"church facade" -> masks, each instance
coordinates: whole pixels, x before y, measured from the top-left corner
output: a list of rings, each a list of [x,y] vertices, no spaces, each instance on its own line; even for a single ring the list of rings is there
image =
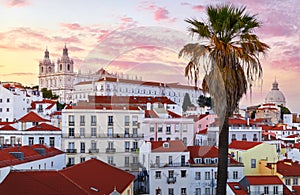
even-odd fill
[[[68,50],[66,46],[67,45],[64,46],[62,57],[57,60],[57,64],[50,60],[50,55],[48,50],[46,49],[45,53],[44,58],[39,64],[39,85],[40,89],[47,88],[48,90],[52,90],[53,94],[58,95],[60,99],[58,100],[62,102],[67,102],[67,95],[66,97],[67,92],[72,91],[75,79],[74,64],[73,60],[68,56]]]

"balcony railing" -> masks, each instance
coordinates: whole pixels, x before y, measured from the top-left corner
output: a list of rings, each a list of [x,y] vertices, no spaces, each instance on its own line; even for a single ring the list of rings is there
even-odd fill
[[[108,122],[108,126],[113,126],[113,122]]]
[[[75,122],[73,121],[69,121],[69,126],[74,126]]]
[[[168,184],[173,183],[173,184],[176,183],[176,177],[167,177],[167,182]]]
[[[116,148],[106,148],[106,153],[115,153],[116,152]]]
[[[144,134],[133,134],[125,133],[127,134],[121,133],[97,133],[97,135],[96,136],[92,136],[92,134],[85,133],[84,138],[144,138]],[[72,134],[67,133],[62,135],[63,138],[70,138],[79,139],[83,137],[78,133],[77,135],[76,133],[74,134],[70,133]]]
[[[66,149],[66,153],[77,153],[77,149]]]
[[[96,122],[91,122],[91,126],[96,126]]]
[[[85,126],[85,122],[80,122],[80,126]]]
[[[174,163],[154,163],[150,164],[151,169],[152,168],[163,167],[189,167],[190,165],[191,164],[187,162],[185,163],[179,163],[181,162],[176,163],[172,162]]]
[[[138,150],[138,148],[131,148],[131,152],[137,152]]]
[[[89,149],[89,153],[99,153],[99,149]]]

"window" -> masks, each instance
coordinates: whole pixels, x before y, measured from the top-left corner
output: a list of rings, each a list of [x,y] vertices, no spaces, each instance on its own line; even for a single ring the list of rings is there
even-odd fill
[[[181,177],[185,178],[186,176],[186,170],[181,170]]]
[[[170,178],[174,178],[174,171],[173,170],[169,170],[168,173],[168,177]]]
[[[114,165],[113,160],[113,156],[108,156],[108,164],[113,165]]]
[[[233,171],[233,179],[238,179],[238,171]]]
[[[49,143],[50,147],[54,147],[55,145],[55,137],[50,137],[49,139]]]
[[[183,137],[183,139],[182,140],[184,145],[187,146],[187,137]]]
[[[253,141],[258,141],[257,134],[253,134]]]
[[[74,126],[75,121],[74,120],[74,115],[70,115],[68,116],[69,122],[69,126]]]
[[[201,180],[201,172],[195,172],[195,180]]]
[[[52,160],[51,162],[51,168],[55,167],[54,166],[54,162]]]
[[[84,126],[85,124],[85,116],[84,115],[80,115],[80,126]]]
[[[2,99],[0,99],[0,103],[2,103]]]
[[[264,194],[269,194],[269,187],[268,186],[264,186]]]
[[[96,120],[97,120],[95,115],[92,115],[91,118],[91,126],[96,126]]]
[[[6,111],[9,112],[9,108],[7,108]]]
[[[179,132],[180,126],[181,125],[177,124],[175,126],[175,132]]]
[[[171,127],[172,126],[168,125],[166,127],[166,134],[171,134]]]
[[[187,192],[186,188],[181,188],[181,195],[186,195],[187,193]]]
[[[247,139],[246,134],[242,134],[242,141],[247,141]]]
[[[275,194],[279,194],[278,191],[278,186],[273,186],[273,193]]]
[[[68,160],[68,166],[74,165],[75,163],[75,158],[73,157],[69,157]]]
[[[155,174],[155,178],[157,179],[161,179],[161,171],[156,171]]]
[[[182,130],[183,132],[187,132],[187,124],[182,124]]]
[[[210,177],[210,173],[211,172],[207,171],[205,173],[205,180],[210,180],[211,178]]]
[[[85,142],[81,142],[80,145],[80,151],[81,153],[85,153]]]
[[[231,139],[232,141],[236,140],[236,134],[232,134],[232,138]]]
[[[44,144],[44,137],[39,137],[39,144],[42,145]]]
[[[97,146],[97,142],[96,141],[92,141],[91,144],[91,148],[92,150],[96,150]]]
[[[4,143],[4,136],[0,136],[0,145],[2,146]]]
[[[114,143],[111,141],[109,141],[108,144],[108,149],[113,149],[114,147]]]
[[[69,128],[69,136],[74,136],[75,135],[74,128]]]
[[[174,195],[174,189],[172,188],[168,188],[168,195]]]
[[[132,124],[133,126],[137,126],[138,124],[138,116],[132,116]]]
[[[161,124],[159,125],[158,126],[158,132],[162,132],[162,128],[163,128]]]
[[[11,102],[10,101],[9,97],[8,99],[7,97],[7,103]]]
[[[113,116],[108,116],[108,126],[113,126]]]
[[[291,185],[290,178],[286,178],[285,181],[286,186],[287,185]]]
[[[195,195],[201,195],[201,188],[195,188]]]
[[[125,128],[124,137],[129,137],[129,128]]]
[[[294,186],[298,186],[298,178],[294,177],[296,178],[293,178],[293,184]]]
[[[129,116],[125,116],[125,126],[129,126]]]
[[[135,141],[133,143],[133,148],[136,149],[138,148],[138,143],[139,142]]]
[[[96,137],[96,129],[97,128],[93,127],[91,129],[91,136]]]
[[[34,143],[34,137],[29,137],[29,141],[28,145],[33,145]]]
[[[125,152],[129,152],[130,148],[130,142],[129,141],[125,141]]]
[[[211,193],[211,188],[205,188],[205,195],[210,195]]]
[[[112,127],[108,127],[108,132],[107,133],[108,137],[113,137],[113,128]]]
[[[136,128],[132,128],[133,132],[133,137],[137,137],[138,135],[138,129]]]
[[[129,167],[129,156],[125,156],[125,161],[124,159],[125,165],[125,167]]]
[[[80,163],[85,162],[85,157],[80,157]]]
[[[81,127],[80,130],[80,136],[83,137],[85,136],[85,128]]]
[[[173,156],[169,156],[168,159],[169,159],[168,164],[171,165],[173,164],[172,157]]]
[[[156,156],[156,160],[155,161],[156,165],[158,165],[159,167],[160,163],[160,156]]]
[[[2,108],[0,108],[0,112],[2,112]]]
[[[256,159],[251,159],[251,168],[256,168]]]
[[[150,132],[154,132],[154,125],[152,123],[150,126]]]

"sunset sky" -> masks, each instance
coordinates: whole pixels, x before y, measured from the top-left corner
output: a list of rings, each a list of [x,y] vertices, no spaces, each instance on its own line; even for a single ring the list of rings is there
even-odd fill
[[[38,85],[38,62],[43,59],[45,49],[48,48],[51,60],[55,62],[62,54],[62,49],[66,43],[69,50],[69,56],[75,61],[75,71],[85,72],[93,71],[102,67],[107,69],[111,72],[121,72],[128,75],[142,77],[143,80],[169,82],[179,82],[183,84],[188,84],[187,78],[184,77],[183,72],[187,59],[178,59],[178,52],[185,44],[196,40],[191,38],[187,30],[188,24],[183,20],[189,18],[206,19],[205,8],[212,2],[200,0],[195,1],[181,0],[140,1],[136,0],[114,0],[110,1],[100,0],[81,1],[77,0],[54,0],[50,1],[42,0],[0,0],[0,81],[16,81],[28,86]],[[246,5],[248,13],[255,14],[262,23],[262,27],[256,31],[262,41],[268,44],[271,48],[267,56],[261,58],[264,73],[263,80],[256,83],[254,87],[252,102],[249,94],[240,102],[243,106],[263,103],[266,94],[270,91],[275,78],[278,82],[280,90],[284,93],[287,101],[287,107],[293,112],[300,112],[300,21],[299,17],[300,9],[300,0],[294,0],[235,0],[231,1],[217,0],[213,4],[231,3],[236,6]]]

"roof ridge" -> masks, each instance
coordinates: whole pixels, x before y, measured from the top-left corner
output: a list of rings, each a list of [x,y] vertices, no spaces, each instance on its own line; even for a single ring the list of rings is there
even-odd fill
[[[57,171],[58,173],[70,182],[83,191],[87,194],[89,194],[89,192],[88,192],[82,187],[70,178],[60,171],[63,171],[61,170]]]

